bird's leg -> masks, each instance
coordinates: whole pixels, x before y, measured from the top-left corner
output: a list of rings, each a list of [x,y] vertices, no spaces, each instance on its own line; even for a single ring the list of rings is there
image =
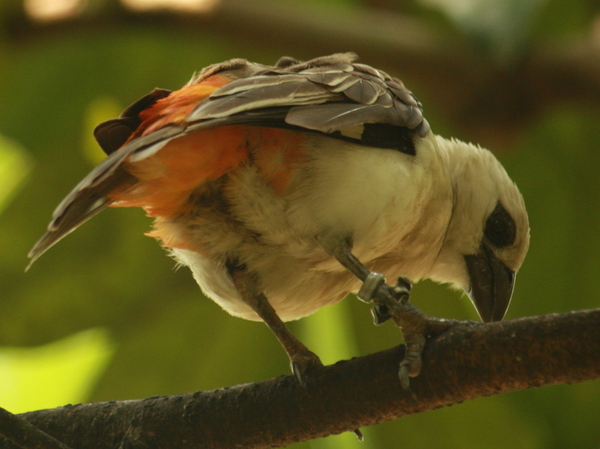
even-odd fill
[[[304,376],[306,372],[313,368],[323,366],[318,356],[311,351],[292,334],[277,314],[264,294],[260,291],[256,277],[247,271],[243,265],[236,264],[228,267],[232,279],[243,300],[265,323],[275,335],[288,355],[293,373],[300,383],[304,384],[305,380]]]
[[[427,316],[409,302],[412,285],[407,278],[400,277],[394,287],[385,284],[385,275],[367,269],[351,252],[349,242],[337,240],[333,245],[326,240],[318,239],[326,251],[338,261],[363,283],[357,295],[362,301],[375,303],[372,311],[375,324],[380,325],[391,318],[401,330],[405,341],[405,357],[400,364],[399,375],[401,383],[405,389],[409,389],[409,377],[415,377],[419,374],[422,365],[421,354],[424,348]]]

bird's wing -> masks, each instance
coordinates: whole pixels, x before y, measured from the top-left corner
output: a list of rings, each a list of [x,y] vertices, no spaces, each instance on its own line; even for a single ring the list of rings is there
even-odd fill
[[[397,149],[408,154],[414,154],[412,135],[427,135],[430,126],[423,117],[421,105],[404,85],[384,72],[356,62],[356,55],[344,52],[303,62],[285,57],[272,67],[237,59],[210,66],[192,78],[188,84],[178,91],[156,89],[133,104],[118,118],[99,125],[94,134],[102,148],[109,156],[75,187],[56,209],[47,232],[30,251],[30,265],[55,243],[113,202],[112,193],[134,187],[138,179],[122,167],[124,161],[140,161],[157,153],[172,140],[202,130],[221,126],[244,125],[305,130],[372,146]]]
[[[356,125],[369,124],[384,124],[406,128],[424,137],[430,129],[422,114],[422,106],[408,89],[398,80],[392,78],[384,72],[362,64],[355,63],[356,55],[349,53],[318,58],[307,62],[290,63],[290,58],[284,58],[275,66],[263,69],[250,76],[235,80],[221,88],[196,107],[188,117],[188,121],[197,125],[214,120],[242,120],[246,117],[257,121],[257,116],[269,117],[269,108],[283,108],[285,113],[282,121],[289,125],[325,133],[334,133]],[[281,109],[275,109],[281,114]]]

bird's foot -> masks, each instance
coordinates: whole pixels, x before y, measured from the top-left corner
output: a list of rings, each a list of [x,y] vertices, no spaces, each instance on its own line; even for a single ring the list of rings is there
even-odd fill
[[[312,370],[323,367],[323,364],[318,356],[307,348],[303,346],[290,355],[290,363],[292,372],[300,384],[304,386],[306,383],[307,378]]]
[[[377,273],[373,273],[371,282],[377,284],[376,290],[374,290],[372,298],[369,302],[374,301],[374,308],[371,310],[375,325],[380,325],[392,318],[392,311],[397,309],[399,305],[403,305],[409,302],[412,286],[411,282],[405,277],[398,278],[396,286],[392,287],[386,284],[383,275]],[[368,280],[371,275],[369,275]]]
[[[399,371],[399,376],[402,387],[406,390],[410,391],[410,382],[409,378],[418,376],[422,367],[422,358],[421,356],[424,349],[426,340],[424,333],[416,332],[408,333],[406,329],[402,328],[404,334],[405,346],[405,354],[404,359],[400,362]],[[414,308],[420,313],[421,313],[418,309]]]
[[[404,389],[409,390],[409,377],[416,377],[420,372],[422,364],[421,355],[425,345],[425,337],[427,316],[409,302],[412,285],[407,278],[400,277],[394,287],[385,284],[385,278],[381,273],[370,272],[358,293],[359,299],[368,302],[374,302],[372,312],[375,324],[380,325],[391,319],[402,332],[405,340],[405,358],[400,362],[399,373],[400,382]]]

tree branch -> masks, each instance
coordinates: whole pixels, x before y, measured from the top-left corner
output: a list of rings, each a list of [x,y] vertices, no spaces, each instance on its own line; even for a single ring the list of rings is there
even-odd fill
[[[600,309],[519,319],[499,323],[451,322],[447,330],[429,338],[423,356],[422,373],[411,381],[412,394],[402,389],[398,379],[398,364],[404,352],[397,348],[346,361],[312,372],[304,389],[292,376],[284,376],[262,382],[191,394],[126,401],[84,404],[21,414],[22,418],[72,447],[103,449],[118,447],[153,448],[264,448],[285,445],[347,431],[493,394],[561,383],[569,383],[600,378]]]
[[[16,416],[4,409],[0,408],[0,443],[4,437],[6,444],[11,443],[22,449],[70,449],[68,446],[45,433],[21,417]]]

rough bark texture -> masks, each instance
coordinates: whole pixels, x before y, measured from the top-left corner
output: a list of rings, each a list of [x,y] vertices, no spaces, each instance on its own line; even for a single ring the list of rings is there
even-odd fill
[[[493,394],[561,383],[570,383],[600,378],[600,309],[519,319],[498,323],[452,322],[443,333],[430,337],[425,348],[422,373],[411,381],[411,393],[401,389],[397,374],[402,351],[396,348],[343,362],[312,372],[305,387],[300,386],[293,376],[284,376],[266,381],[204,392],[139,400],[83,404],[27,413],[18,416],[73,448],[87,449],[138,448],[258,448],[277,447],[351,430]],[[0,447],[10,449],[16,447],[0,440]]]

